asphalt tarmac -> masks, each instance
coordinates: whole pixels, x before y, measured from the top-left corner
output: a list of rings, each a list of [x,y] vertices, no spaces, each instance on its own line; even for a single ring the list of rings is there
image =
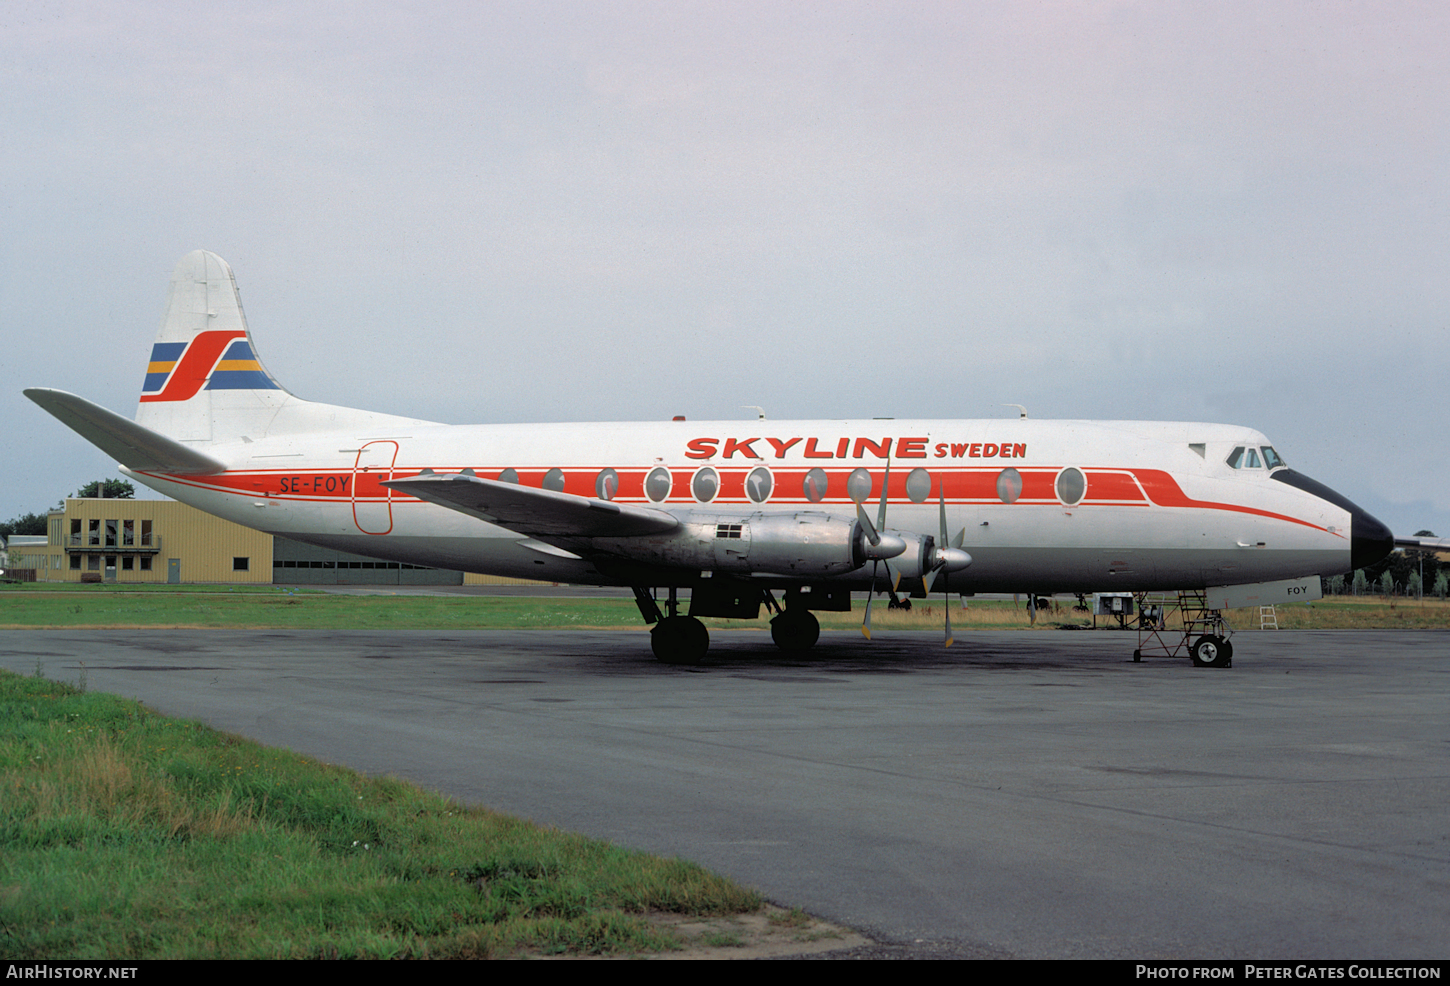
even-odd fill
[[[1023,957],[1290,959],[1445,959],[1450,943],[1450,632],[1243,632],[1230,670],[1194,669],[1186,659],[1131,662],[1132,636],[1116,632],[960,632],[948,651],[935,633],[826,633],[812,660],[784,659],[761,632],[715,632],[705,666],[686,670],[655,663],[644,632],[494,631],[457,632],[108,630],[4,632],[0,666],[140,698],[156,709],[373,773],[393,773],[468,801],[667,855],[686,856],[759,888],[771,899],[862,930],[903,954]]]

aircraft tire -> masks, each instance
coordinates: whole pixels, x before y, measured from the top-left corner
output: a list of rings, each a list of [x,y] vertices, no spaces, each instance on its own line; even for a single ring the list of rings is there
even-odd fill
[[[651,631],[651,648],[657,659],[665,664],[694,666],[702,663],[709,646],[709,634],[703,623],[696,618],[687,616],[672,616],[660,621]]]
[[[1191,647],[1190,654],[1195,667],[1205,667],[1224,668],[1231,667],[1232,648],[1228,641],[1221,637],[1206,635],[1197,639]]]
[[[773,640],[781,650],[789,652],[805,652],[811,650],[819,640],[820,628],[818,620],[808,610],[788,610],[771,620],[771,632]]]

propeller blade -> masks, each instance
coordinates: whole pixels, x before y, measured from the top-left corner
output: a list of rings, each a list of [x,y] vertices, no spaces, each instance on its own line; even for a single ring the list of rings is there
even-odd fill
[[[857,508],[858,520],[869,543],[874,547],[880,543],[880,537],[877,527],[872,524],[862,505],[858,503]]]
[[[887,509],[887,494],[889,486],[889,481],[890,459],[888,458],[886,462],[878,511],[877,526],[884,529]]]
[[[938,577],[946,567],[946,556],[944,550],[947,545],[947,523],[946,516],[944,480],[938,477],[938,484],[940,511],[939,515],[940,525],[940,538],[928,553],[928,562],[932,567],[926,583],[926,590],[929,595]]]
[[[867,640],[871,640],[870,621],[872,602],[874,596],[877,568],[879,561],[873,564],[873,575],[866,605],[862,629],[862,633]]]
[[[940,511],[940,537],[938,544],[944,548],[948,546],[948,538],[945,499],[945,484],[944,479],[938,479]]]

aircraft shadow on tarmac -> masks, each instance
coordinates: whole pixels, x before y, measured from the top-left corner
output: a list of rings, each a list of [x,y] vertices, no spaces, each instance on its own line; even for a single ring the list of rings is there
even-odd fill
[[[1132,662],[1133,636],[1112,634],[1089,639],[1040,634],[1005,633],[988,636],[960,635],[953,647],[944,649],[936,632],[904,633],[867,641],[851,631],[824,632],[816,646],[806,654],[781,651],[757,634],[715,634],[701,664],[693,666],[666,665],[656,660],[639,638],[632,634],[601,650],[598,636],[555,635],[525,648],[515,639],[509,644],[535,652],[557,668],[574,665],[581,673],[648,675],[731,673],[764,673],[763,678],[781,680],[774,672],[809,672],[815,681],[834,675],[901,674],[977,671],[1055,671],[1097,674],[1123,668],[1141,670],[1154,667],[1192,670],[1188,660]]]

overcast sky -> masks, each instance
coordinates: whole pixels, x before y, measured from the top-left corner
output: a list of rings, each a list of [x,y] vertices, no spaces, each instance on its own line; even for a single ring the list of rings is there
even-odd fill
[[[1103,2],[775,3],[140,3],[12,1],[0,6],[0,413],[4,419],[0,519],[45,508],[115,465],[19,394],[24,386],[57,386],[131,415],[175,261],[201,246],[232,263],[261,359],[298,396],[457,423],[610,419],[749,418],[758,404],[772,417],[1012,417],[1011,401],[1038,417],[1219,420],[1263,429],[1291,465],[1347,495],[1404,535],[1425,527],[1450,536],[1450,453],[1445,396],[1450,375],[1450,10],[1441,3]]]

